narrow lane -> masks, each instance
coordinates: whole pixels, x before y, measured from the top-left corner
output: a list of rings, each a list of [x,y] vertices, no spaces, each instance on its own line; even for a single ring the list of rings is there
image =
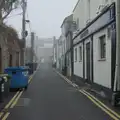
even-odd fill
[[[43,63],[38,70],[33,78],[33,79],[27,91],[25,91],[19,100],[16,106],[12,109],[10,109],[10,114],[8,120],[112,120],[109,116],[94,104],[86,97],[82,94],[79,92],[65,81],[57,74],[55,73],[50,65],[46,63]]]

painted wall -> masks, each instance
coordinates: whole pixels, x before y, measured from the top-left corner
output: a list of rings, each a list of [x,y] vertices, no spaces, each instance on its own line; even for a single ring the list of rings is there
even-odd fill
[[[86,24],[86,18],[85,18],[85,0],[79,0],[79,1],[73,12],[73,21],[76,21],[76,23],[78,23],[77,27],[80,29],[84,28]],[[78,23],[79,22],[79,23]]]
[[[76,6],[73,11],[73,20],[77,22],[76,23],[78,23],[77,21],[79,20],[79,24],[78,24],[79,30],[83,29],[89,21],[91,21],[99,14],[101,9],[103,8],[99,6],[104,5],[109,5],[113,2],[117,0],[79,0]]]
[[[93,52],[94,60],[94,82],[98,84],[102,85],[108,88],[111,88],[111,38],[108,38],[107,35],[107,29],[105,29],[101,31],[93,36],[93,48],[94,54]],[[106,36],[106,59],[104,61],[100,61],[99,56],[99,45],[98,47],[99,43],[99,37],[105,34]]]

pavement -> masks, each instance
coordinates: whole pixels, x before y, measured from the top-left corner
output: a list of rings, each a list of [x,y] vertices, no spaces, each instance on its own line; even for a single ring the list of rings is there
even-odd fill
[[[51,65],[47,63],[42,63],[38,69],[33,77],[31,82],[27,90],[25,91],[21,91],[16,99],[12,104],[11,107],[8,108],[6,113],[1,120],[52,120],[120,120],[118,114],[113,112],[113,113],[104,106],[104,109],[101,108],[102,105],[98,104],[99,102],[100,101],[95,102],[95,101],[90,98],[92,97],[87,96],[87,92],[86,94],[81,92],[74,87],[63,79],[62,77],[53,70]]]

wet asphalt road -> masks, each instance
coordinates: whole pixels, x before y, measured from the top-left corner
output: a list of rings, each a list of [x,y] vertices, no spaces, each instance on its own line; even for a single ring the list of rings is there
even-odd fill
[[[40,67],[33,78],[33,79],[30,85],[29,86],[28,90],[24,92],[16,106],[12,109],[10,111],[10,115],[8,119],[9,120],[112,120],[108,115],[95,105],[86,97],[80,93],[74,88],[70,85],[57,74],[56,73],[49,64],[44,64],[46,63],[42,64],[41,63]]]

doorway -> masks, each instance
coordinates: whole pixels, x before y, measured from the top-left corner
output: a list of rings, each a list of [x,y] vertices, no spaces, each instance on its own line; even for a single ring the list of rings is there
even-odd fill
[[[90,42],[86,44],[86,76],[88,81],[90,81],[90,72],[91,74],[90,69]]]

